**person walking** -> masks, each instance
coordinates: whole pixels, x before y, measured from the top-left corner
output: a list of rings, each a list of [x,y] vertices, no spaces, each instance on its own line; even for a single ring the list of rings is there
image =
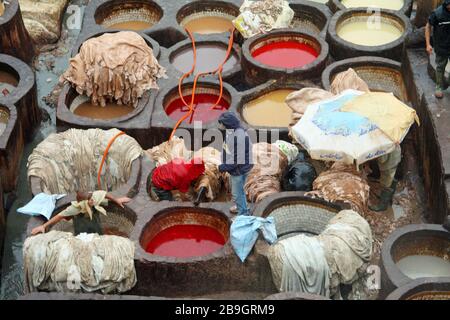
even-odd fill
[[[437,8],[430,16],[425,30],[426,44],[426,49],[428,54],[431,55],[434,49],[436,57],[436,86],[435,97],[439,99],[443,98],[444,94],[444,90],[448,89],[448,84],[446,84],[445,73],[445,69],[450,57],[450,0],[444,0],[442,5]],[[431,30],[433,27],[433,47],[431,44]]]
[[[234,113],[230,112],[225,112],[218,119],[219,125],[219,129],[226,130],[226,137],[222,152],[222,164],[219,165],[219,172],[228,172],[231,177],[231,188],[232,196],[235,206],[230,208],[230,213],[236,213],[239,215],[250,215],[250,211],[248,207],[244,188],[248,174],[253,167],[252,156],[252,143],[248,134],[241,124],[240,121]]]

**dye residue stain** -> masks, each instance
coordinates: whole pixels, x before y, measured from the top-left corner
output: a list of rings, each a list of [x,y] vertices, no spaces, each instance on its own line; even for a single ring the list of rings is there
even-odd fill
[[[138,31],[147,29],[153,26],[153,24],[148,22],[142,21],[125,21],[127,22],[122,22],[113,24],[108,27],[108,29],[116,29],[131,30]]]
[[[299,68],[312,62],[318,57],[318,52],[310,46],[306,44],[295,41],[281,41],[267,44],[255,50],[251,55],[259,62],[269,66],[281,68]]]
[[[403,7],[404,3],[404,0],[342,0],[341,2],[346,8],[365,7],[373,7],[385,9],[395,10],[399,10]]]
[[[98,105],[94,105],[89,102],[84,102],[75,109],[73,113],[79,116],[95,119],[112,119],[121,117],[130,113],[135,110],[132,106],[115,104],[116,103],[107,103],[105,107],[102,107]]]
[[[408,277],[412,279],[422,278],[427,277],[450,277],[450,261],[445,260],[439,257],[427,255],[414,255],[403,258],[397,262],[398,268]]]
[[[226,100],[222,98],[217,106],[213,109],[211,109],[218,100],[218,95],[214,94],[206,93],[195,93],[194,108],[193,115],[184,121],[187,123],[196,121],[200,121],[206,123],[217,120],[221,114],[227,110],[230,105]],[[168,105],[165,110],[168,116],[174,120],[178,121],[182,117],[189,111],[188,107],[184,105],[181,99],[177,98]],[[191,100],[191,95],[185,95],[184,100],[189,104]]]
[[[347,41],[356,44],[366,46],[378,46],[387,44],[392,42],[396,40],[401,37],[402,33],[398,28],[393,25],[386,23],[380,22],[382,23],[371,24],[366,21],[359,21],[357,22],[351,22],[343,24],[342,26],[338,28],[337,33],[338,36]]]
[[[234,28],[231,21],[229,18],[221,17],[213,17],[205,16],[203,17],[198,17],[191,20],[183,24],[183,27],[190,31],[191,33],[208,34],[221,33],[226,32]]]
[[[224,60],[226,56],[227,49],[217,45],[209,45],[201,44],[196,47],[197,58],[196,63],[195,74],[216,70]],[[172,63],[176,69],[184,73],[190,71],[193,61],[193,51],[191,47],[176,54],[172,60]],[[222,71],[226,72],[233,68],[238,62],[237,57],[233,54],[231,54],[224,66]]]
[[[161,256],[166,256],[184,258],[191,257],[204,256],[212,253],[220,249],[225,244],[225,240],[221,233],[215,229],[207,226],[197,225],[176,225],[163,230],[152,239],[147,246],[146,251],[149,253]]]
[[[246,122],[253,126],[276,127],[287,127],[291,120],[292,111],[285,102],[286,97],[295,90],[276,90],[251,101],[244,106],[243,111],[243,115]]]

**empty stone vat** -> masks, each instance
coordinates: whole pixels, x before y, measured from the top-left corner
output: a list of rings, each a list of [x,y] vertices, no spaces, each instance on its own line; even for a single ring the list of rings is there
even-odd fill
[[[37,102],[37,92],[34,73],[30,67],[22,61],[11,56],[0,54],[0,103],[16,105],[18,120],[20,123],[23,135],[27,140],[31,139],[34,132],[41,120],[41,112]]]
[[[3,192],[10,192],[15,189],[19,173],[19,166],[21,161],[24,144],[24,139],[22,133],[21,126],[16,109],[13,105],[4,104],[0,102],[0,173]]]
[[[378,56],[388,58],[399,61],[401,60],[406,38],[412,29],[409,20],[404,14],[387,10],[382,10],[376,11],[359,8],[338,11],[331,19],[328,27],[327,40],[330,46],[330,52],[335,59],[339,60],[361,56]]]
[[[294,2],[289,4],[289,5],[294,12],[294,17],[290,27],[298,29],[302,31],[306,31],[313,34],[318,34],[325,35],[329,20],[332,14],[330,10],[326,7],[319,3],[315,3],[307,0],[299,0]]]
[[[371,91],[391,92],[405,103],[410,101],[407,88],[402,74],[401,63],[389,59],[377,57],[359,57],[342,60],[332,63],[325,69],[322,75],[322,84],[325,90],[330,90],[331,84],[338,73],[346,71],[351,68],[357,73],[360,78],[366,82]]]
[[[309,33],[292,29],[276,29],[267,34],[259,35],[246,40],[242,48],[242,68],[246,82],[251,85],[255,85],[260,84],[272,79],[279,81],[292,82],[319,77],[325,67],[328,56],[328,45],[322,38]]]
[[[437,277],[441,276],[450,277],[450,233],[440,225],[424,224],[418,224],[416,225],[409,225],[395,230],[386,240],[383,244],[381,252],[381,262],[382,272],[380,297],[385,297],[394,290],[409,283],[415,279]]]
[[[269,265],[264,257],[255,255],[248,258],[244,265],[234,253],[229,240],[229,228],[231,224],[230,215],[228,211],[230,204],[209,203],[194,207],[191,203],[170,202],[164,201],[159,203],[148,202],[144,205],[140,205],[137,214],[138,220],[131,237],[137,244],[135,264],[138,278],[138,283],[130,294],[143,295],[147,296],[152,295],[170,297],[196,296],[208,294],[214,294],[229,291],[252,292],[265,292],[269,295],[276,292],[272,282]],[[161,244],[161,233],[166,241],[173,227],[182,225],[187,226],[213,229],[215,234],[219,234],[225,241],[225,245],[219,245],[214,252],[204,255],[187,257],[163,256],[156,254],[152,254],[146,251],[153,240]],[[186,255],[181,246],[175,247],[181,255]],[[187,234],[183,232],[186,236],[184,241],[189,241]],[[194,238],[196,237],[198,230],[194,230]],[[190,245],[196,245],[195,241]]]
[[[331,0],[328,2],[330,9],[334,12],[342,10],[360,7],[377,8],[398,11],[403,13],[407,16],[410,16],[412,10],[413,0],[351,0]]]
[[[193,33],[204,34],[214,34],[227,32],[233,28],[231,21],[237,16],[239,15],[239,8],[232,3],[221,1],[196,1],[185,5],[178,12],[176,17],[177,21],[181,27],[186,29]]]
[[[390,294],[385,300],[450,300],[450,278],[431,278],[419,279],[411,282],[397,289]]]

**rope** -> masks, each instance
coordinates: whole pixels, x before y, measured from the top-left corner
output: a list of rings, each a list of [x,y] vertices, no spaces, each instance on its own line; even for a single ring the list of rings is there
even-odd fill
[[[112,145],[116,139],[120,136],[125,134],[125,133],[121,131],[113,137],[109,142],[104,152],[99,169],[97,177],[97,180],[98,188],[101,189],[101,174],[103,167],[104,164],[106,160],[106,158]]]

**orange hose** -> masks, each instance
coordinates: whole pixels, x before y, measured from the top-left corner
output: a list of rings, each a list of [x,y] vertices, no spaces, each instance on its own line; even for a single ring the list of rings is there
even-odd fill
[[[104,152],[99,169],[97,177],[98,188],[101,189],[101,174],[103,167],[104,164],[106,160],[106,158],[112,145],[116,139],[120,136],[125,134],[125,133],[121,131],[112,138],[109,142]]]
[[[188,107],[187,113],[182,117],[178,121],[174,127],[171,133],[169,140],[170,141],[173,137],[176,131],[183,121],[189,117],[190,117],[189,123],[192,123],[193,118],[195,110],[193,107],[195,98],[195,93],[197,85],[198,79],[203,76],[210,74],[218,74],[220,83],[220,93],[217,101],[211,108],[211,110],[215,109],[220,102],[222,98],[223,92],[223,85],[222,72],[224,64],[226,63],[231,53],[232,48],[234,40],[234,27],[231,31],[230,41],[229,39],[228,47],[224,61],[222,62],[216,70],[197,74],[194,80],[192,91],[191,100],[190,104],[188,105],[183,96],[181,88],[183,80],[194,72],[196,64],[196,51],[195,40],[192,34],[189,30],[185,29],[191,39],[193,51],[193,65],[191,69],[188,73],[183,74],[179,81],[178,88],[178,92],[181,99],[184,105]]]

